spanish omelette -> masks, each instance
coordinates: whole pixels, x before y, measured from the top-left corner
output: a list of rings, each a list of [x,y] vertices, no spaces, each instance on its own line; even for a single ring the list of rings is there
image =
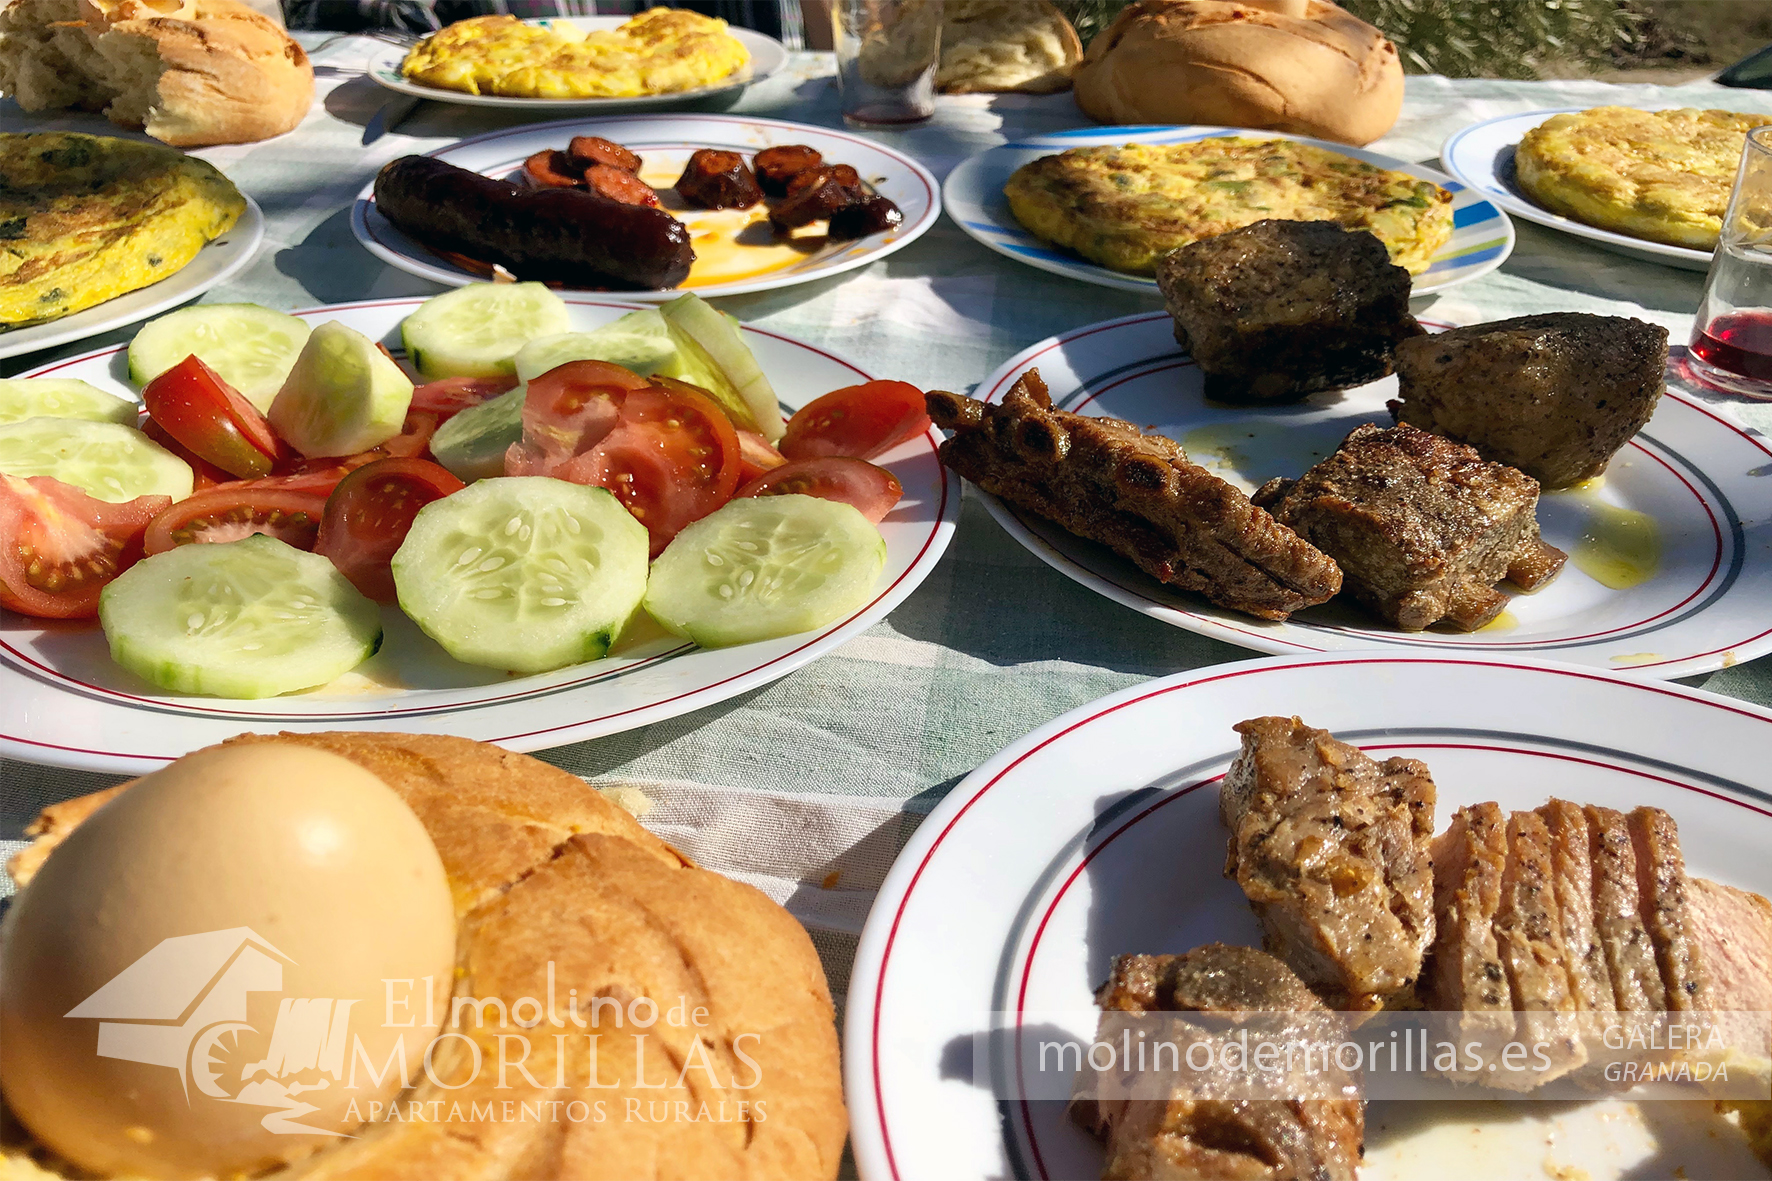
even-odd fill
[[[1694,109],[1646,111],[1620,107],[1602,107],[1554,116],[1522,137],[1513,157],[1520,187],[1544,208],[1595,227],[1651,241],[1702,250],[1715,249],[1749,129],[1772,122],[1772,116]]]
[[[731,75],[750,60],[744,45],[727,32],[727,22],[687,11],[653,7],[612,30],[585,32],[568,24],[532,25],[507,15],[477,17],[457,22],[417,43],[401,65],[401,73],[415,83],[473,94],[554,99],[634,97],[677,92],[710,85]]]
[[[1078,148],[1038,159],[1016,170],[1003,189],[1013,214],[1028,231],[1108,268],[1151,276],[1158,256],[1181,246],[1266,219],[1325,220],[1373,233],[1385,245],[1394,263],[1418,275],[1453,231],[1452,194],[1436,184],[1306,144],[1232,137],[1173,144],[1132,144]]]
[[[65,316],[166,278],[185,266],[205,244],[231,228],[247,206],[241,194],[213,165],[166,146],[116,138],[52,132],[0,135],[0,328],[12,328]]]

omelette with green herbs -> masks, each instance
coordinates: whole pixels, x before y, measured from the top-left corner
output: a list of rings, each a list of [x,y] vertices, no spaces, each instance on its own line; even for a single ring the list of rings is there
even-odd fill
[[[1084,147],[1035,160],[1015,171],[1003,190],[1016,219],[1033,234],[1112,270],[1152,276],[1157,257],[1176,248],[1266,219],[1333,221],[1350,230],[1368,230],[1385,245],[1394,263],[1418,275],[1453,232],[1452,194],[1434,183],[1305,144],[1284,140],[1215,138],[1185,143]]]
[[[0,330],[56,319],[166,278],[188,264],[206,243],[230,229],[247,207],[241,193],[214,166],[164,145],[70,133],[0,134]]]

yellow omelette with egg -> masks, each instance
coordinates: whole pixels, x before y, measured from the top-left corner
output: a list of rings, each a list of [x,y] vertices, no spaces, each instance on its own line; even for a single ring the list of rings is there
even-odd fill
[[[715,84],[749,64],[749,53],[721,20],[682,10],[652,8],[612,30],[585,31],[566,23],[531,25],[507,15],[471,18],[452,25],[422,40],[407,54],[401,73],[415,83],[472,94],[553,99],[636,97],[685,91]]]

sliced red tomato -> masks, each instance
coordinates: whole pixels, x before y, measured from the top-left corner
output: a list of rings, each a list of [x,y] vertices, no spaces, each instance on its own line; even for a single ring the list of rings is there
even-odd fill
[[[626,393],[616,423],[595,447],[546,473],[572,482],[608,488],[650,532],[652,556],[656,556],[681,529],[728,502],[737,486],[741,466],[738,436],[728,417],[712,400],[688,391],[648,388]]]
[[[455,414],[507,392],[518,384],[516,376],[494,377],[450,377],[416,386],[413,392],[411,410],[437,414],[440,423]]]
[[[525,396],[522,439],[511,447],[506,466],[507,475],[549,474],[547,470],[591,450],[614,428],[627,394],[650,387],[650,382],[629,370],[606,362],[586,360],[563,364],[529,382]]]
[[[278,438],[263,415],[194,354],[149,381],[141,396],[150,418],[194,454],[237,478],[249,478],[269,475],[282,448]]]
[[[844,456],[864,460],[874,458],[904,440],[926,431],[930,425],[923,392],[908,383],[896,381],[875,381],[830,392],[803,407],[790,418],[778,450],[791,461],[833,456]]]
[[[22,478],[0,474],[0,606],[39,618],[83,618],[96,616],[101,589],[142,556],[142,537],[151,520],[173,502],[166,496],[144,496],[118,505],[97,500],[83,491],[49,477]]]
[[[408,413],[401,433],[374,448],[348,456],[309,459],[297,456],[268,479],[285,481],[285,486],[312,488],[328,494],[346,474],[372,462],[391,457],[409,458],[427,455],[431,438],[440,422],[439,415],[434,412],[413,410]]]
[[[770,470],[788,462],[786,458],[759,433],[741,429],[737,431],[741,453],[741,483],[748,483]]]
[[[326,505],[327,491],[317,491],[320,481],[304,476],[227,483],[176,502],[153,518],[144,537],[145,551],[151,556],[184,544],[233,542],[255,534],[265,534],[302,550],[312,550]]]
[[[437,464],[422,459],[395,457],[368,463],[345,476],[327,500],[314,551],[327,557],[358,590],[375,601],[393,602],[397,595],[389,563],[408,533],[416,513],[426,505],[464,487],[463,482]]]
[[[226,472],[196,455],[174,438],[157,422],[149,418],[142,421],[141,430],[152,440],[188,464],[193,471],[193,491],[201,491],[221,483],[234,481],[236,477],[232,473]]]
[[[845,457],[827,457],[817,459],[793,461],[774,469],[739,489],[734,498],[799,494],[848,503],[856,508],[871,522],[879,524],[903,495],[902,485],[889,471],[862,460]]]

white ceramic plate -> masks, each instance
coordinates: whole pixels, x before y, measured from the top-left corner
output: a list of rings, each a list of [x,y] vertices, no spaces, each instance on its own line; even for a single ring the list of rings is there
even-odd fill
[[[1594,227],[1542,208],[1519,187],[1514,166],[1514,150],[1524,135],[1555,115],[1589,109],[1582,106],[1541,110],[1494,118],[1468,126],[1450,136],[1441,148],[1441,162],[1458,181],[1489,198],[1514,216],[1577,236],[1619,254],[1691,270],[1708,271],[1713,252],[1654,242]]]
[[[928,575],[951,539],[959,508],[959,485],[936,462],[934,429],[877,459],[898,477],[906,494],[880,526],[889,550],[875,596],[861,611],[823,630],[719,650],[696,649],[643,620],[608,658],[536,676],[519,677],[454,662],[392,606],[385,607],[383,649],[352,673],[321,689],[256,702],[166,694],[111,663],[103,634],[94,621],[51,623],[0,611],[0,756],[102,771],[141,772],[242,731],[359,729],[452,734],[493,742],[518,751],[544,749],[622,731],[686,713],[776,680],[851,638],[890,612]],[[869,378],[858,366],[834,354],[774,333],[747,326],[744,336],[786,407],[796,407],[830,390]],[[395,299],[323,307],[295,313],[314,323],[337,319],[398,350],[400,321],[422,300]],[[24,375],[80,378],[113,392],[133,397],[122,347],[83,355]],[[587,330],[635,309],[633,304],[569,296],[575,327]]]
[[[428,154],[455,165],[497,178],[513,178],[528,157],[544,149],[563,149],[574,135],[596,135],[624,145],[643,157],[642,178],[661,190],[662,203],[690,228],[699,257],[686,283],[667,290],[618,292],[621,299],[664,302],[690,290],[705,297],[759,292],[822,279],[868,264],[908,245],[932,226],[941,213],[937,181],[927,169],[906,155],[857,135],[808,125],[727,115],[650,115],[534,124],[459,141]],[[830,162],[851,164],[879,192],[896,203],[905,216],[899,228],[854,241],[828,244],[808,254],[774,242],[765,231],[755,245],[738,245],[732,241],[736,228],[763,211],[690,209],[669,191],[691,154],[699,148],[721,148],[751,155],[764,147],[802,143],[819,150]],[[439,283],[458,286],[483,279],[443,259],[393,226],[375,207],[372,184],[364,188],[353,209],[352,228],[359,241],[378,258],[405,271]]]
[[[1513,227],[1496,206],[1438,171],[1360,148],[1278,132],[1199,126],[1135,126],[1131,127],[1091,127],[1043,135],[989,149],[962,162],[945,179],[943,197],[951,218],[969,235],[996,252],[1036,268],[1107,287],[1158,295],[1155,280],[1114,271],[1041,241],[1020,225],[1003,195],[1003,187],[1017,169],[1033,160],[1075,148],[1130,143],[1164,144],[1190,142],[1217,136],[1293,140],[1436,183],[1453,192],[1454,233],[1433,257],[1428,271],[1414,277],[1412,294],[1421,297],[1485,275],[1505,262],[1514,245]]]
[[[670,93],[622,98],[582,98],[554,99],[472,94],[419,84],[406,79],[399,70],[409,48],[392,44],[378,50],[370,59],[366,72],[373,80],[389,90],[416,97],[460,105],[528,111],[544,114],[596,111],[619,111],[666,107],[725,94],[778,73],[787,64],[788,52],[779,40],[749,29],[731,26],[727,29],[750,53],[750,63],[727,78],[705,87]],[[526,22],[540,26],[573,25],[589,31],[614,29],[629,20],[630,16],[534,20]]]
[[[1459,807],[1491,799],[1510,809],[1535,807],[1551,796],[1623,806],[1657,805],[1674,815],[1691,873],[1772,894],[1765,847],[1772,838],[1772,791],[1764,754],[1772,740],[1772,711],[1707,693],[1539,662],[1487,663],[1433,655],[1368,655],[1276,658],[1204,669],[1134,687],[1073,711],[1010,746],[968,777],[924,820],[883,883],[860,940],[848,994],[844,1060],[854,1156],[867,1181],[1025,1177],[1080,1179],[1100,1176],[1101,1148],[1063,1116],[1063,1103],[1021,1101],[1032,1082],[1009,1050],[1050,1034],[1089,1040],[1096,1022],[1092,994],[1118,953],[1180,953],[1211,941],[1260,946],[1260,931],[1238,887],[1221,876],[1226,839],[1217,811],[1217,783],[1239,748],[1232,724],[1255,716],[1295,714],[1380,757],[1415,756],[1428,763],[1438,787],[1437,828]],[[1362,1181],[1571,1177],[1766,1177],[1767,1172],[1707,1101],[1490,1102],[1481,1091],[1467,1101],[1370,1104]],[[999,1093],[973,1082],[997,1074]]]
[[[1772,479],[1772,449],[1763,438],[1730,424],[1699,402],[1670,387],[1649,424],[1615,457],[1600,487],[1543,494],[1538,511],[1544,537],[1573,556],[1555,582],[1533,595],[1517,594],[1500,620],[1477,633],[1400,632],[1339,599],[1276,624],[1211,606],[1204,600],[1161,584],[1103,546],[1080,539],[1039,517],[986,496],[989,509],[1003,527],[1050,566],[1108,598],[1167,623],[1258,651],[1280,653],[1391,648],[1492,655],[1529,655],[1669,679],[1714,670],[1772,651]],[[1395,377],[1283,408],[1236,407],[1205,401],[1197,368],[1176,346],[1167,313],[1149,313],[1088,326],[1032,346],[1007,362],[973,392],[985,401],[999,401],[1027,367],[1037,367],[1060,408],[1115,417],[1158,430],[1183,444],[1193,459],[1249,492],[1273,476],[1296,476],[1327,455],[1360,423],[1392,424],[1384,402],[1396,392]],[[1650,516],[1660,539],[1660,559],[1653,575],[1626,589],[1610,589],[1582,569],[1581,538],[1602,516],[1615,517],[1617,508]]]
[[[196,297],[236,275],[251,262],[264,238],[265,222],[259,206],[248,196],[245,210],[229,231],[205,245],[188,264],[173,274],[153,284],[113,298],[88,309],[46,323],[0,332],[0,358],[15,356],[74,341],[149,318]]]

